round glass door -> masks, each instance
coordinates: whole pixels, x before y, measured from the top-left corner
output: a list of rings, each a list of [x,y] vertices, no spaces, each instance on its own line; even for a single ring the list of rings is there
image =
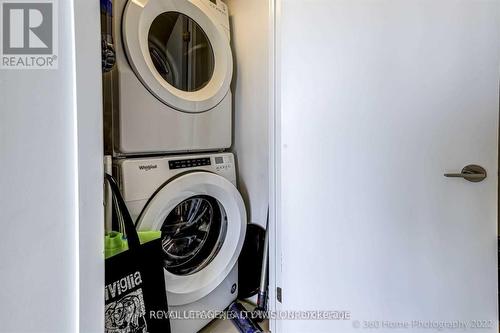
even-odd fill
[[[171,211],[163,223],[161,228],[162,234],[162,244],[164,259],[164,265],[167,270],[173,274],[178,275],[189,275],[197,272],[205,267],[215,258],[223,244],[226,235],[227,225],[227,216],[224,209],[218,200],[212,197],[204,195],[197,195],[184,200]]]
[[[127,1],[122,20],[122,40],[129,64],[137,77],[148,91],[164,104],[181,112],[200,113],[213,109],[229,94],[233,71],[233,62],[228,31],[215,16],[210,14],[208,8],[200,1],[172,0],[150,0],[146,1]]]
[[[153,64],[160,76],[168,83],[174,87],[183,91],[190,92],[198,91],[207,85],[211,79],[214,71],[215,64],[214,53],[209,39],[201,27],[192,19],[183,13],[173,12],[165,12],[157,16],[153,21],[150,28],[148,36],[148,42],[149,50]]]

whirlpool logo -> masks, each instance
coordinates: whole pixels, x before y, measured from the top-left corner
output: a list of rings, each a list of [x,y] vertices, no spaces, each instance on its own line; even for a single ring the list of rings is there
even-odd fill
[[[56,2],[53,0],[28,1],[24,0],[0,0],[0,4],[1,12],[0,16],[2,20],[1,47],[1,58],[0,67],[4,69],[57,69],[58,64],[57,21]]]
[[[159,167],[156,165],[151,164],[149,165],[141,165],[139,166],[139,170],[148,171],[153,170],[151,169],[156,169]]]

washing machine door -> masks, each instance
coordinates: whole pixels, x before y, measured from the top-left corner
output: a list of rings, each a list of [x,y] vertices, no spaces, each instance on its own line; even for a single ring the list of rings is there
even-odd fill
[[[218,105],[229,91],[233,67],[231,50],[228,38],[222,26],[208,7],[199,0],[130,0],[125,9],[122,22],[123,41],[129,62],[136,75],[148,90],[162,102],[180,111],[193,113],[204,112]]]
[[[192,172],[181,176],[170,181],[160,188],[143,210],[138,222],[138,230],[161,230],[166,283],[168,300],[170,305],[182,305],[194,302],[209,294],[225,279],[236,263],[243,244],[246,228],[246,211],[240,194],[233,184],[221,176],[207,172]]]

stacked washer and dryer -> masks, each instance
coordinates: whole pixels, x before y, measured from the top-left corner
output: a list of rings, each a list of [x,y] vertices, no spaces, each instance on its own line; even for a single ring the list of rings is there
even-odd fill
[[[125,200],[139,230],[160,230],[162,234],[166,286],[170,310],[182,317],[171,321],[172,333],[195,333],[211,320],[191,317],[199,311],[215,312],[224,310],[238,295],[237,261],[244,239],[246,228],[246,213],[242,198],[236,187],[236,170],[234,156],[225,150],[230,148],[232,139],[232,99],[230,89],[233,67],[227,6],[221,0],[113,0],[113,25],[116,54],[116,67],[104,76],[105,96],[105,110],[111,119],[104,125],[110,133],[108,143],[113,155],[113,171],[119,182]]]

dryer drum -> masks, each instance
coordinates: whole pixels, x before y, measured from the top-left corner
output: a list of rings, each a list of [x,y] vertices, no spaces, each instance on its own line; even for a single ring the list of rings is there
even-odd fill
[[[168,82],[176,82],[176,72],[171,64],[168,58],[169,58],[168,54],[165,54],[161,48],[155,42],[150,42],[150,49],[149,49],[154,66],[162,77],[164,79]]]
[[[227,218],[225,210],[222,206],[215,198],[204,195],[197,195],[189,198],[183,201],[174,208],[169,214],[165,220],[161,228],[162,234],[162,245],[164,253],[164,258],[165,268],[170,272],[177,275],[187,275],[195,273],[199,271],[208,265],[218,253],[223,244],[226,235],[227,227]]]
[[[215,63],[213,50],[208,37],[200,26],[192,19],[186,15],[181,13],[171,11],[160,14],[156,17],[152,23],[148,35],[148,41],[150,54],[154,65],[156,69],[163,79],[176,88],[184,91],[191,92],[198,91],[207,85],[213,75]]]

